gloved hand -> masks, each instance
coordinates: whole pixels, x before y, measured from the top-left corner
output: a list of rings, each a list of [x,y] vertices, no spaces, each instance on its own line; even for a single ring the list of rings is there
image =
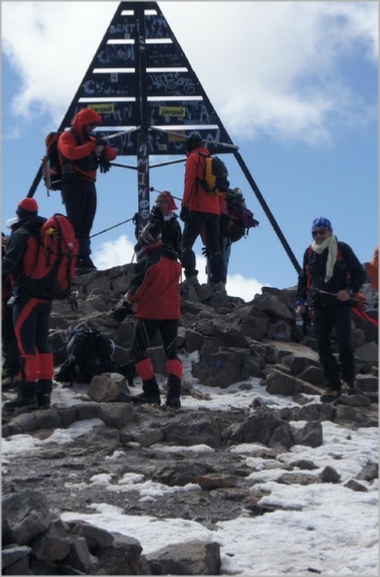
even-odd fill
[[[127,316],[134,313],[133,312],[132,308],[129,302],[123,301],[123,304],[115,309],[110,313],[110,317],[115,320],[119,322],[120,322],[124,321]]]
[[[179,215],[181,220],[185,223],[188,221],[189,217],[189,208],[187,207],[182,207]]]
[[[208,256],[209,258],[209,255],[207,247],[203,247],[201,250],[202,255],[207,258]]]
[[[163,215],[159,207],[155,205],[155,206],[152,207],[151,214],[154,219],[158,219],[160,222],[163,221]]]
[[[106,173],[110,170],[111,166],[111,165],[110,161],[106,158],[104,154],[101,154],[98,161],[99,163],[100,172],[102,173]]]
[[[108,146],[108,144],[106,140],[100,137],[96,137],[96,145],[98,146],[100,145],[104,146]]]

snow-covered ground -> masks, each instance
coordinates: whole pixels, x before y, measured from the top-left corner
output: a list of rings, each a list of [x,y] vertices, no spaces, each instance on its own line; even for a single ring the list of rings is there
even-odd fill
[[[229,450],[240,454],[252,471],[248,478],[254,486],[271,492],[258,503],[265,506],[274,505],[282,509],[256,517],[251,517],[248,512],[233,520],[217,522],[215,530],[210,530],[198,522],[179,519],[162,520],[154,517],[124,515],[123,509],[100,502],[92,505],[93,512],[89,514],[66,512],[62,514],[62,520],[67,521],[80,518],[109,531],[114,531],[137,538],[143,548],[143,554],[148,554],[168,544],[200,539],[217,542],[221,545],[222,573],[233,575],[308,575],[312,573],[327,575],[378,575],[378,482],[359,481],[369,492],[357,492],[343,486],[347,481],[355,477],[366,464],[378,462],[378,428],[363,428],[353,431],[329,422],[323,422],[323,445],[316,448],[296,445],[273,461],[257,457],[259,444],[233,445]],[[193,384],[194,389],[208,395],[210,400],[198,400],[188,395],[183,397],[182,408],[192,411],[202,407],[217,410],[250,406],[254,397],[260,397],[270,406],[280,407],[295,404],[287,397],[269,395],[256,378],[247,380],[252,386],[252,390],[240,390],[238,382],[227,389],[210,388],[202,385],[190,375],[191,356],[185,359],[185,378]],[[50,443],[65,444],[87,433],[91,427],[103,424],[97,419],[76,422],[65,430],[58,428],[48,440],[35,439],[28,435],[16,435],[2,441],[2,465],[5,476],[7,463],[15,452],[21,453],[34,452]],[[89,482],[104,485],[104,491],[125,492],[138,489],[142,500],[153,500],[166,492],[202,491],[198,486],[172,487],[144,480],[143,476],[129,473],[117,480],[108,475],[95,475]],[[340,483],[302,484],[285,485],[276,481],[285,472],[277,466],[279,461],[285,464],[298,459],[312,460],[318,468],[307,473],[317,476],[328,464],[341,475]],[[56,388],[53,392],[53,403],[72,405],[88,389],[84,385],[70,389]],[[208,446],[179,447],[155,445],[156,451],[214,451]],[[116,451],[109,459],[121,459],[124,452]],[[290,422],[293,427],[303,427],[305,422]],[[76,486],[74,479],[71,487],[75,493]],[[289,474],[298,474],[297,468]]]

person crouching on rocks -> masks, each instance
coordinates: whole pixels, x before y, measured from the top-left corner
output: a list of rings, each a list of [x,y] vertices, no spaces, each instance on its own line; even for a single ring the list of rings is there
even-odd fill
[[[135,274],[128,291],[124,298],[134,308],[137,319],[133,340],[131,355],[135,363],[136,371],[143,383],[143,393],[136,396],[130,396],[127,401],[138,403],[149,403],[157,405],[161,404],[160,393],[151,360],[147,355],[147,349],[157,332],[160,333],[165,353],[168,376],[166,406],[179,409],[181,405],[180,396],[182,372],[182,364],[177,355],[177,343],[179,320],[181,316],[179,285],[182,268],[177,259],[177,255],[175,251],[161,242],[161,232],[159,227],[153,223],[149,223],[143,228],[135,248],[137,259]]]

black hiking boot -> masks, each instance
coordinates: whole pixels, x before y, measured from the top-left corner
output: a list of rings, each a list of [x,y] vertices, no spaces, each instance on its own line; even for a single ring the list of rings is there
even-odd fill
[[[38,409],[44,409],[42,410],[49,409],[51,406],[51,398],[50,394],[37,394]]]
[[[39,379],[37,382],[37,395],[38,407],[41,409],[46,409],[50,408],[51,403],[52,379]]]
[[[332,388],[328,388],[325,393],[323,393],[320,397],[320,401],[330,403],[338,399],[341,395],[341,390],[336,389]]]
[[[3,406],[4,410],[9,411],[13,411],[19,408],[38,409],[38,404],[36,392],[36,382],[21,382],[18,391],[16,398],[12,400],[5,402]]]
[[[343,390],[342,392],[348,395],[354,395],[358,393],[356,382],[352,383],[344,382],[343,385]]]
[[[78,258],[76,263],[75,274],[77,275],[84,274],[97,270],[96,267],[92,261],[89,256],[83,256]]]
[[[177,409],[181,407],[180,393],[181,389],[181,379],[173,374],[168,374],[168,380],[167,385],[168,391],[166,401],[166,406]]]
[[[19,374],[12,374],[8,373],[3,379],[2,377],[1,385],[3,389],[10,389],[18,387],[20,383],[20,379],[18,375]]]
[[[37,400],[39,409],[50,409],[50,399],[51,393],[53,386],[53,381],[50,379],[38,379],[37,384]]]
[[[131,402],[138,403],[147,403],[151,404],[160,405],[161,404],[160,393],[158,385],[155,376],[153,378],[147,381],[143,381],[143,391],[140,395],[130,396]]]

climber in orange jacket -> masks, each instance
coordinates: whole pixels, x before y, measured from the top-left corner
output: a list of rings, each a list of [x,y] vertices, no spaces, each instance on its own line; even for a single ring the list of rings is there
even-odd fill
[[[110,162],[116,158],[116,151],[103,140],[96,137],[92,132],[94,128],[102,124],[102,118],[96,111],[90,108],[84,108],[77,113],[73,120],[71,129],[62,133],[58,141],[58,150],[63,173],[61,195],[66,208],[66,212],[72,224],[79,243],[79,253],[77,263],[77,270],[91,270],[96,268],[90,257],[91,252],[90,245],[90,234],[96,213],[97,197],[95,183],[98,166],[101,172],[107,172],[110,167]]]
[[[205,241],[210,260],[211,282],[215,289],[224,289],[226,278],[226,273],[219,241],[219,223],[220,207],[219,198],[206,192],[199,181],[204,178],[205,168],[205,157],[210,155],[209,150],[203,146],[203,141],[199,135],[194,134],[187,139],[186,148],[188,157],[186,163],[185,172],[184,193],[180,217],[185,224],[182,238],[180,259],[188,284],[198,287],[199,286],[195,255],[192,249],[194,244],[202,229],[204,229]]]

